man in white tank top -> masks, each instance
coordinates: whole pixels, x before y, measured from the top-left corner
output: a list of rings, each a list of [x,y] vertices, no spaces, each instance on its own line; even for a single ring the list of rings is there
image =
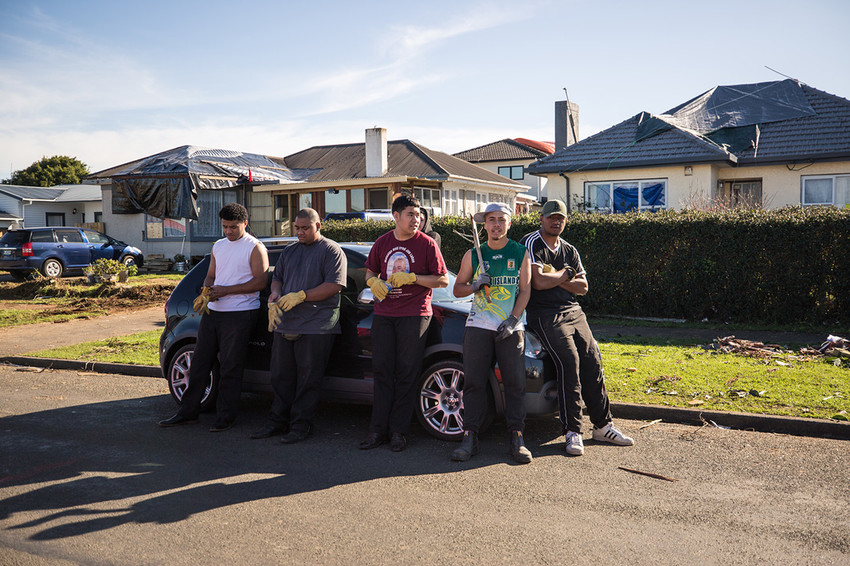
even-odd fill
[[[265,246],[246,231],[248,220],[247,210],[241,204],[229,203],[219,211],[224,237],[214,243],[211,255],[210,265],[196,304],[196,310],[202,312],[195,349],[190,368],[189,382],[178,412],[170,418],[159,422],[162,428],[197,422],[201,402],[209,375],[217,359],[220,366],[216,409],[217,419],[209,431],[217,432],[229,429],[235,420],[238,411],[244,362],[248,341],[256,321],[260,306],[259,292],[267,286],[268,257]]]

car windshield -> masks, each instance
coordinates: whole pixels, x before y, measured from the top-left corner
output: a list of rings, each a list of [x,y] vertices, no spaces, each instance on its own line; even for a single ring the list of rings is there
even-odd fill
[[[456,297],[452,292],[456,278],[456,274],[450,271],[448,272],[449,278],[449,282],[446,288],[438,288],[432,289],[432,301],[441,302],[451,301],[466,302],[472,300],[472,296],[469,296],[461,298]]]

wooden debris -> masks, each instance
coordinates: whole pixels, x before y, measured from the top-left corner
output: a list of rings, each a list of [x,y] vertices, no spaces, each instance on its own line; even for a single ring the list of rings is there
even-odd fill
[[[643,425],[639,428],[641,430],[647,428],[651,426],[659,423],[662,422],[662,419],[656,419],[652,421]]]
[[[629,468],[621,466],[618,466],[619,469],[632,473],[646,476],[667,481],[672,482],[678,481],[677,479],[653,473]]]

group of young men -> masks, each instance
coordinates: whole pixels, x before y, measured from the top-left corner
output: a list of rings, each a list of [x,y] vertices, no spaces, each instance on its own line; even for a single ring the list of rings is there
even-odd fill
[[[599,349],[575,296],[588,292],[587,278],[577,250],[561,238],[568,212],[562,201],[550,200],[542,207],[541,228],[517,242],[506,237],[511,224],[511,209],[503,203],[491,203],[473,219],[484,226],[488,241],[464,254],[453,290],[457,297],[474,296],[464,335],[463,439],[450,458],[465,462],[479,451],[478,436],[487,412],[487,382],[494,363],[498,363],[505,399],[504,414],[510,439],[510,455],[516,463],[530,463],[533,457],[523,440],[525,417],[524,315],[555,363],[560,418],[566,436],[566,454],[583,455],[582,399],[593,424],[592,439],[627,446],[634,441],[613,426]],[[358,446],[365,451],[388,443],[393,452],[403,451],[415,407],[416,389],[432,315],[431,290],[449,285],[448,272],[437,241],[422,231],[424,211],[415,197],[401,193],[391,205],[396,227],[376,240],[366,261],[367,283],[375,299],[371,336],[374,397],[368,435]],[[340,295],[347,281],[347,258],[338,244],[322,236],[320,219],[314,209],[299,210],[294,222],[298,243],[285,247],[275,265],[269,299],[269,331],[274,333],[270,371],[275,397],[264,427],[250,435],[256,439],[282,435],[281,442],[289,444],[303,440],[311,433],[313,417],[336,334],[340,333]],[[194,305],[202,314],[188,385],[177,414],[159,423],[163,428],[197,422],[206,381],[217,358],[221,368],[214,432],[228,430],[236,419],[247,340],[259,310],[259,292],[265,287],[268,259],[265,246],[247,232],[248,210],[233,202],[221,208],[220,216],[225,237],[214,244],[204,285]]]

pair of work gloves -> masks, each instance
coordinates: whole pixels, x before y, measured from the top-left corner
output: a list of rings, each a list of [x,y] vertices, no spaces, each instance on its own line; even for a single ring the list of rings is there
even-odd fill
[[[268,304],[268,316],[269,322],[268,329],[272,333],[281,320],[283,312],[287,312],[299,304],[305,301],[306,297],[306,292],[302,290],[290,293],[281,297],[276,301],[270,301]],[[209,307],[211,287],[203,286],[201,292],[195,299],[193,303],[193,310],[202,314],[209,314]]]
[[[201,292],[194,300],[193,304],[193,308],[194,312],[199,312],[202,314],[209,314],[210,310],[209,311],[208,305],[210,301],[210,295],[212,288],[207,286],[201,288]]]
[[[282,296],[276,301],[269,301],[268,306],[268,331],[273,332],[282,319],[282,314],[289,311],[296,306],[304,302],[306,298],[306,293],[303,289],[296,292],[292,292]]]
[[[390,277],[385,281],[376,276],[371,277],[367,282],[375,298],[380,302],[385,299],[390,289],[406,285],[413,284],[417,281],[417,277],[415,273],[397,272],[390,275]]]

